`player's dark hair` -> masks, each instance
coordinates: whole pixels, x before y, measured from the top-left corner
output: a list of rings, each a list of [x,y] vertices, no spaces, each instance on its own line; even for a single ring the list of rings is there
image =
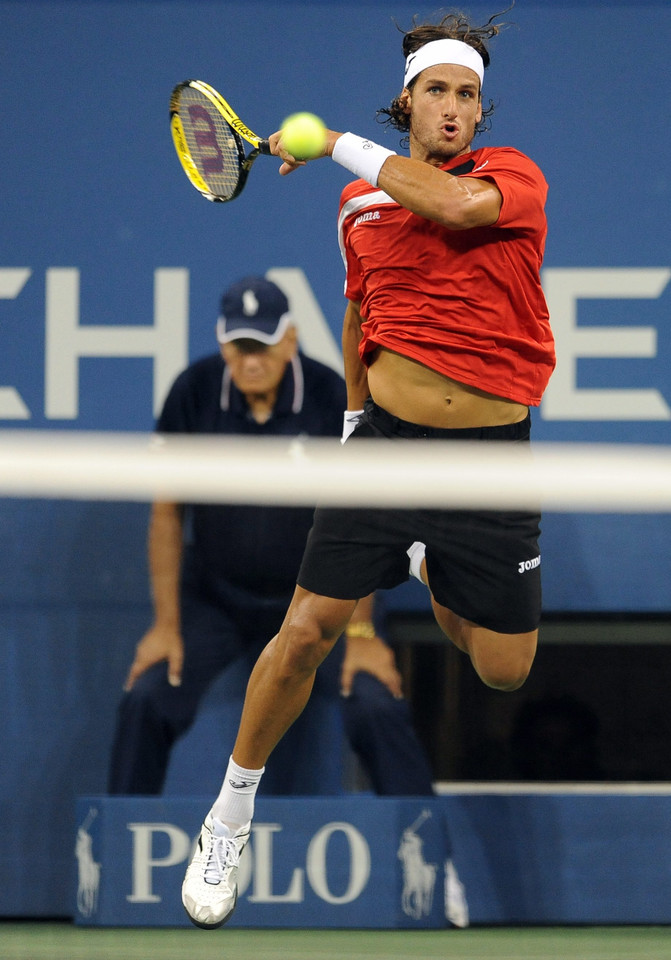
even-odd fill
[[[512,5],[505,10],[494,15],[482,26],[473,26],[465,14],[455,11],[445,14],[438,23],[417,23],[417,17],[413,18],[413,25],[411,29],[403,32],[402,50],[404,59],[429,42],[442,39],[455,39],[466,43],[474,48],[482,57],[485,69],[489,66],[490,58],[487,43],[491,38],[499,34],[505,25],[494,22],[511,9]],[[377,118],[379,122],[387,124],[403,133],[408,133],[410,128],[410,117],[403,109],[399,96],[394,99],[388,108],[382,108],[377,111]],[[489,120],[494,111],[494,104],[490,99],[488,108],[483,108],[481,121],[475,126],[475,135],[489,128]],[[415,77],[407,87],[412,90],[417,78]]]

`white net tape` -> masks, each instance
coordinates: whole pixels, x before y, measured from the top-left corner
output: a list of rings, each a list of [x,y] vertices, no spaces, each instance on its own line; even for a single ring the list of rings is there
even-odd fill
[[[662,446],[544,444],[521,445],[418,441],[355,441],[342,446],[338,440],[175,436],[165,439],[148,434],[20,430],[0,432],[0,496],[103,500],[246,503],[304,505],[319,502],[330,505],[528,508],[534,502],[546,510],[609,512],[667,512],[671,507],[671,448]]]

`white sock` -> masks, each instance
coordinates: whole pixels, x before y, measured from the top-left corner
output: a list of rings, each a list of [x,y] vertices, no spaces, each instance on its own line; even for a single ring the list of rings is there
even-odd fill
[[[424,583],[421,573],[421,564],[425,557],[426,548],[424,543],[416,541],[412,544],[410,548],[406,551],[410,560],[409,569],[410,574],[415,577],[421,582]]]
[[[213,817],[227,826],[234,832],[253,818],[255,798],[259,783],[265,767],[258,770],[251,770],[238,766],[231,756],[220,792],[211,810]]]

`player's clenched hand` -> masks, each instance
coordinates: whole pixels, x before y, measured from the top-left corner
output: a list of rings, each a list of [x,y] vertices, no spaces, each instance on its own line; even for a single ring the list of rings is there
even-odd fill
[[[136,648],[135,658],[131,666],[124,685],[124,691],[130,691],[139,676],[156,663],[167,662],[168,680],[172,686],[179,686],[181,682],[182,669],[184,654],[182,637],[178,631],[159,627],[155,625],[143,636]]]
[[[393,652],[380,637],[372,638],[358,638],[346,639],[346,650],[342,668],[340,688],[342,696],[349,696],[355,674],[362,671],[371,674],[387,687],[394,697],[402,698],[402,687],[401,676],[397,668]]]
[[[308,161],[296,159],[288,149],[282,139],[282,131],[280,130],[270,135],[269,140],[271,154],[280,157],[283,162],[279,169],[280,175],[286,175],[301,167],[305,166]],[[331,156],[335,142],[342,134],[329,130],[326,131],[327,136],[326,145],[322,155],[327,157]]]
[[[287,175],[300,167],[305,166],[307,161],[298,160],[289,153],[282,142],[282,131],[277,131],[268,138],[270,146],[271,154],[280,157],[283,161],[279,169],[280,175]]]

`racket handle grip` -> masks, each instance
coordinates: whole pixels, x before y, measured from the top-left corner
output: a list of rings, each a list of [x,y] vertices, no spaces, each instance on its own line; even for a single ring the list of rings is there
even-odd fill
[[[261,139],[259,143],[258,149],[260,154],[271,155],[270,145],[268,139]]]

